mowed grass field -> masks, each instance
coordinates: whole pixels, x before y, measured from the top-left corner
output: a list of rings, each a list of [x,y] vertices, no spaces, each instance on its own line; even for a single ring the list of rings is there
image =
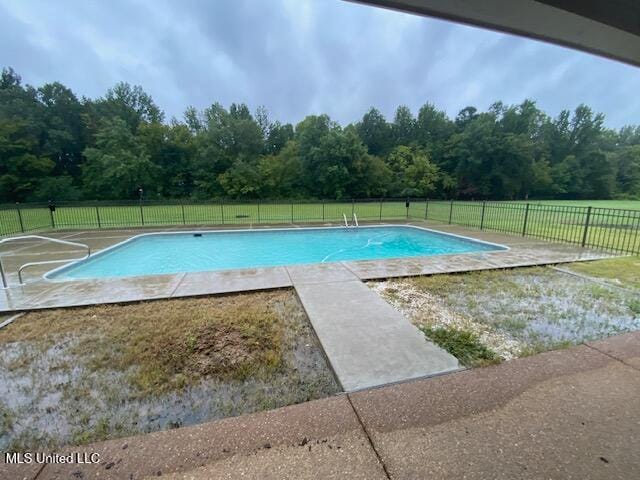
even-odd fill
[[[627,209],[634,210],[640,210],[640,200],[542,200],[544,201],[535,200],[528,203],[544,204],[568,206],[573,206],[586,207],[591,206],[595,208]]]
[[[56,229],[84,229],[174,225],[237,225],[258,224],[273,225],[312,222],[321,223],[342,222],[344,213],[350,221],[354,212],[361,221],[422,220],[440,223],[449,223],[491,231],[532,236],[539,238],[581,244],[584,238],[585,224],[589,221],[585,245],[610,248],[623,252],[640,253],[640,201],[601,200],[583,201],[530,201],[528,208],[525,202],[485,202],[458,202],[421,200],[411,201],[408,209],[403,201],[307,202],[282,203],[176,204],[58,206],[53,214],[45,205],[35,208],[23,207],[0,210],[0,235]]]
[[[309,203],[211,204],[158,205],[152,204],[139,205],[95,206],[57,206],[55,212],[51,213],[47,207],[27,208],[0,210],[1,233],[16,232],[50,228],[62,229],[73,228],[104,228],[163,225],[200,225],[217,224],[222,225],[245,224],[287,224],[303,222],[343,222],[343,213],[350,221],[354,212],[362,220],[382,220],[410,218],[424,213],[424,200],[421,204],[412,202],[408,210],[403,202],[355,202]]]
[[[523,202],[486,202],[483,207],[483,202],[454,202],[453,207],[447,202],[431,202],[427,216],[431,220],[511,234],[516,234],[554,241],[559,241],[599,248],[605,248],[624,253],[640,253],[640,201],[601,201],[590,202],[551,201]]]

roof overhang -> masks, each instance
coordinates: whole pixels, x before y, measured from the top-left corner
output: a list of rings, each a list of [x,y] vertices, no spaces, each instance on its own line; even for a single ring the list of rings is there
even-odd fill
[[[640,1],[634,0],[429,0],[349,0],[359,3],[389,8],[396,10],[443,19],[527,37],[573,48],[630,64],[640,67]]]

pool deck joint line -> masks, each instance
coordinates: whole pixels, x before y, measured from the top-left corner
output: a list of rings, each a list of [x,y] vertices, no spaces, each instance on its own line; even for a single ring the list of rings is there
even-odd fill
[[[396,310],[341,264],[325,264],[316,268],[300,267],[287,267],[295,289],[336,375],[345,391],[350,392],[397,382],[454,371],[460,368],[457,359],[439,347],[426,340],[423,334]]]

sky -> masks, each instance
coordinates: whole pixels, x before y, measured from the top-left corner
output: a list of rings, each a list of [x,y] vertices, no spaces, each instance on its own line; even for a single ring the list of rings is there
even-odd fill
[[[99,97],[120,80],[141,85],[165,112],[167,118],[180,118],[188,105],[201,109],[215,102],[228,106],[233,102],[266,107],[272,120],[296,123],[307,115],[326,113],[343,125],[359,119],[373,105],[391,120],[398,104],[408,105],[414,113],[427,101],[454,117],[463,108],[470,105],[483,110],[497,100],[516,105],[526,98],[535,100],[540,108],[552,116],[583,103],[606,115],[606,125],[613,128],[640,123],[640,68],[549,44],[453,23],[337,0],[64,0],[56,1],[0,0],[0,67],[12,66],[26,82],[35,86],[59,80],[80,96]]]

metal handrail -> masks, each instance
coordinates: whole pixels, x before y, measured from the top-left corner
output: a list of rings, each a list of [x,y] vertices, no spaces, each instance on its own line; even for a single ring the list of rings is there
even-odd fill
[[[356,213],[354,211],[353,216],[353,220],[356,227],[359,227],[359,225]]]
[[[348,228],[349,226],[346,215],[347,214],[343,213],[343,217],[345,226],[346,227]]]
[[[24,285],[22,278],[22,271],[27,268],[32,266],[39,265],[69,262],[75,260],[82,260],[88,258],[91,254],[91,248],[85,244],[36,235],[28,235],[26,236],[13,237],[0,240],[0,245],[13,241],[29,239],[36,239],[48,241],[55,243],[74,246],[82,247],[87,249],[87,254],[81,258],[35,262],[29,262],[19,267],[18,274],[20,285]],[[2,288],[5,289],[9,288],[2,263],[1,255],[0,257],[0,276],[2,280]]]

